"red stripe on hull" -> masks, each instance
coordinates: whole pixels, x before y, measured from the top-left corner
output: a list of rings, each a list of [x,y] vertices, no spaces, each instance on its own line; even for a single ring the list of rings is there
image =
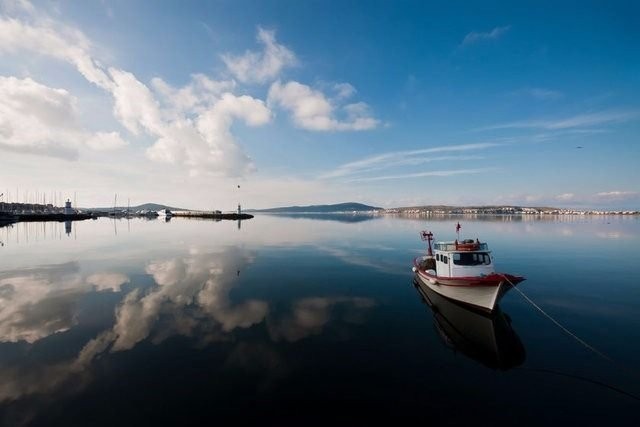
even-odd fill
[[[524,277],[518,276],[514,276],[509,274],[495,273],[482,277],[478,276],[468,277],[441,277],[427,273],[426,271],[420,268],[418,260],[422,258],[416,258],[413,265],[417,268],[417,273],[428,280],[435,280],[438,284],[446,286],[474,287],[479,286],[491,286],[495,287],[500,285],[506,279],[514,285],[524,280]]]

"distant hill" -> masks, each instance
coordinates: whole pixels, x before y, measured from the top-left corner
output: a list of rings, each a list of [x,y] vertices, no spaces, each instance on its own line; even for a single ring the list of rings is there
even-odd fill
[[[350,203],[345,203],[326,205],[295,206],[281,207],[266,209],[260,209],[246,210],[252,212],[275,213],[341,213],[362,212],[381,210],[382,208],[367,205],[359,203],[349,202]]]
[[[128,210],[133,211],[145,210],[158,211],[164,209],[168,209],[173,211],[177,211],[188,210],[182,208],[172,207],[160,204],[154,203],[147,203],[135,206],[130,206]],[[87,208],[87,210],[94,211],[113,211],[114,207],[99,207],[95,208]],[[119,210],[126,210],[128,206],[118,206],[114,209]]]

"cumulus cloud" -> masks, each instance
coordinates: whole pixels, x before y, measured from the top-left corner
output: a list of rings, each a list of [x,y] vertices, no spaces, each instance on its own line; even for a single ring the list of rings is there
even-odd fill
[[[174,164],[184,163],[192,173],[204,172],[221,175],[236,176],[251,172],[254,168],[253,163],[237,143],[231,131],[231,127],[235,120],[240,120],[249,126],[259,126],[271,121],[271,112],[262,101],[246,95],[239,96],[226,92],[206,109],[192,118],[184,115],[175,117],[170,121],[163,121],[156,104],[149,98],[148,109],[139,113],[134,111],[128,116],[133,123],[141,124],[145,122],[144,128],[159,139],[147,150],[147,155],[151,160]],[[137,121],[136,116],[142,119]]]
[[[89,147],[97,151],[108,151],[117,149],[128,145],[127,141],[123,140],[118,132],[98,132],[85,141]]]
[[[462,41],[461,46],[464,46],[472,44],[483,41],[495,40],[499,38],[507,32],[511,28],[510,24],[509,26],[497,27],[488,32],[479,32],[473,31],[467,34]]]
[[[136,137],[150,136],[154,141],[146,148],[146,156],[150,160],[182,167],[192,175],[241,176],[255,170],[255,166],[234,135],[233,128],[239,122],[249,126],[261,126],[272,120],[270,105],[279,106],[290,112],[297,127],[317,131],[367,130],[380,125],[363,102],[345,102],[357,92],[349,83],[337,83],[332,87],[333,97],[294,81],[283,84],[278,81],[270,87],[268,103],[248,95],[235,95],[236,80],[216,80],[202,74],[194,74],[186,85],[177,88],[157,76],[147,84],[126,70],[101,64],[94,56],[95,46],[81,31],[33,10],[28,3],[13,2],[12,9],[26,11],[20,18],[0,17],[0,54],[34,53],[63,61],[71,65],[88,81],[113,97],[113,115],[126,130]],[[41,87],[41,92],[48,92],[47,96],[37,95],[31,101],[51,100],[48,115],[55,113],[62,120],[53,120],[41,110],[34,113],[17,110],[5,100],[3,109],[11,112],[0,117],[0,147],[20,152],[35,152],[69,158],[78,158],[78,146],[99,150],[118,149],[128,144],[115,129],[90,133],[76,123],[79,115],[76,99],[66,90]],[[283,69],[298,63],[295,54],[276,40],[274,31],[258,28],[257,39],[262,46],[262,51],[248,51],[241,55],[223,55],[223,60],[237,80],[244,83],[268,81],[277,78]]]
[[[293,66],[298,62],[295,55],[290,49],[276,42],[275,31],[268,30],[258,27],[257,40],[263,47],[262,52],[250,51],[246,51],[243,55],[237,56],[226,54],[222,55],[222,59],[231,73],[240,81],[245,83],[250,82],[263,83],[276,78],[284,68]]]
[[[203,173],[222,176],[240,176],[255,169],[251,160],[238,144],[231,131],[234,121],[240,120],[249,126],[260,126],[270,121],[271,113],[263,101],[245,95],[237,96],[230,92],[235,86],[234,81],[216,81],[201,74],[194,74],[190,83],[182,88],[174,88],[159,78],[151,80],[155,92],[128,71],[112,67],[107,68],[98,63],[91,55],[92,44],[80,31],[48,19],[36,19],[32,24],[13,19],[0,18],[0,52],[14,53],[23,50],[53,57],[71,64],[88,80],[112,95],[114,101],[113,112],[116,119],[133,135],[147,134],[156,140],[146,151],[147,157],[153,161],[185,166],[192,175]],[[44,144],[54,155],[78,157],[74,147],[65,147],[47,140],[26,139],[30,144],[25,144],[7,115],[0,124],[0,146],[9,146],[19,151],[41,151]],[[277,61],[286,59],[288,50],[276,43],[273,32],[259,30],[259,38],[267,46],[261,62],[264,69],[261,75],[268,75],[271,70],[280,69]],[[115,132],[100,132],[94,135],[86,135],[86,146],[100,151],[125,146],[126,142]],[[59,134],[67,142],[70,130],[66,127],[56,130],[68,122],[45,123],[32,127],[34,119],[27,115],[21,130],[34,129],[50,138]],[[66,92],[57,92],[57,97],[68,97],[68,101],[53,104],[59,109],[66,107],[67,113],[75,107],[74,98]]]
[[[16,151],[74,159],[78,157],[78,149],[83,146],[98,150],[116,149],[128,144],[116,132],[98,132],[93,134],[87,131],[79,124],[76,98],[64,89],[51,88],[28,78],[22,79],[0,76],[0,148]]]
[[[356,131],[374,129],[379,125],[379,121],[371,116],[368,105],[362,102],[349,104],[339,107],[335,105],[320,91],[295,81],[291,81],[284,84],[278,81],[272,84],[269,90],[268,99],[269,105],[277,105],[290,112],[296,126],[304,129],[316,131],[345,131],[349,130]],[[335,117],[337,112],[341,112],[344,117],[341,121]],[[342,86],[342,94],[352,91]]]
[[[170,114],[183,113],[188,113],[191,111],[199,112],[207,108],[207,105],[214,103],[224,92],[232,92],[236,87],[236,82],[233,80],[214,80],[203,74],[198,73],[192,75],[190,83],[181,88],[177,88],[173,87],[162,79],[158,77],[152,79],[151,84],[165,108]]]

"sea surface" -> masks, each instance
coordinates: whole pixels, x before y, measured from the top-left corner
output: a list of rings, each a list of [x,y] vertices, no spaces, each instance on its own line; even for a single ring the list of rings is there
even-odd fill
[[[612,216],[550,217],[443,217],[424,219],[385,217],[259,215],[245,222],[176,219],[92,220],[70,223],[22,223],[0,228],[0,426],[224,425],[254,423],[258,425],[373,425],[418,422],[422,425],[640,425],[640,218]],[[418,232],[431,229],[437,240],[454,240],[457,222],[462,225],[461,237],[489,242],[498,271],[527,276],[517,288],[576,337],[572,337],[534,307],[516,289],[507,292],[495,316],[482,316],[413,284],[412,259],[426,251]]]

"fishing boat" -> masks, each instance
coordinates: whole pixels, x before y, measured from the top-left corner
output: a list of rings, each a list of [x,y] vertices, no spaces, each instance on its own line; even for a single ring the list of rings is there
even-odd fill
[[[414,285],[422,299],[432,310],[435,329],[445,346],[468,357],[492,369],[507,370],[522,365],[526,358],[526,351],[516,332],[512,328],[510,317],[498,307],[493,313],[486,313],[475,310],[465,305],[444,297],[434,291],[419,280],[415,280]]]
[[[432,249],[433,234],[429,231],[421,231],[421,239],[428,242],[428,255],[415,258],[413,269],[420,281],[437,293],[451,299],[465,303],[483,311],[492,312],[508,288],[524,280],[524,277],[495,272],[493,258],[487,244],[476,239],[468,239],[443,242],[435,242]],[[459,237],[460,224],[458,223],[455,229]]]

